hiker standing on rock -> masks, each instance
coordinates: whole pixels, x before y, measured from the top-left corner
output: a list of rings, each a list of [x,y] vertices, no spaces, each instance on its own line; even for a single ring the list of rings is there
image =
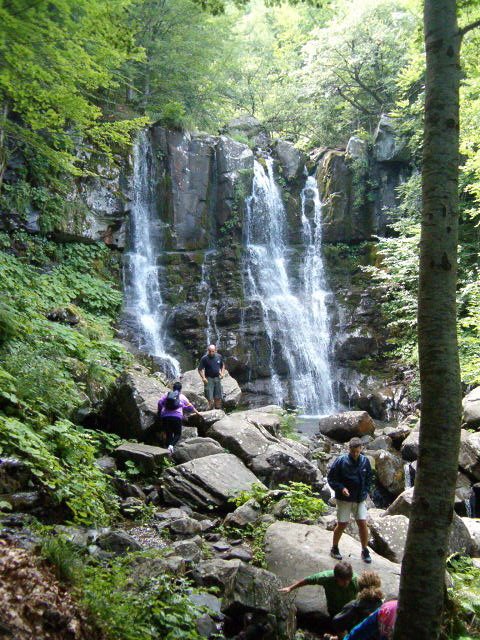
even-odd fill
[[[221,380],[225,374],[225,365],[222,356],[216,351],[216,346],[212,344],[208,346],[207,353],[201,358],[198,369],[199,374],[205,386],[205,395],[208,401],[209,409],[221,409],[223,396]]]
[[[337,504],[337,523],[333,533],[333,541],[330,556],[341,561],[342,556],[339,550],[339,542],[342,535],[347,526],[352,514],[357,523],[362,547],[361,557],[367,563],[371,563],[371,557],[367,546],[368,542],[367,511],[366,502],[372,479],[372,472],[370,463],[367,457],[362,454],[362,441],[356,437],[349,441],[349,453],[341,456],[335,460],[327,476],[328,483],[334,491]]]
[[[183,414],[183,410],[192,411],[200,415],[197,410],[181,392],[182,386],[180,382],[173,383],[173,390],[168,392],[161,397],[158,403],[158,412],[160,416],[162,429],[166,434],[166,443],[169,454],[172,455],[175,446],[181,438]]]

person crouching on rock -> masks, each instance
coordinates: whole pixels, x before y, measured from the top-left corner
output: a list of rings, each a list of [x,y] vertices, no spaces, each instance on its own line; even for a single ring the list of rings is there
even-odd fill
[[[158,410],[161,420],[161,427],[166,435],[166,443],[169,454],[172,455],[175,446],[181,438],[183,415],[184,410],[188,411],[192,411],[199,415],[197,410],[181,392],[182,386],[180,382],[173,383],[173,390],[168,392],[162,396],[158,402]]]
[[[367,511],[366,502],[372,479],[372,472],[370,463],[367,457],[362,454],[362,441],[356,437],[349,441],[349,453],[338,457],[334,462],[328,473],[327,482],[334,491],[337,504],[337,523],[333,533],[333,540],[330,555],[334,558],[340,560],[342,556],[339,550],[339,542],[342,535],[349,522],[351,515],[356,519],[362,547],[361,557],[367,563],[371,563],[371,557],[367,546],[368,542]]]
[[[356,598],[358,591],[358,577],[353,572],[351,564],[347,562],[340,562],[335,565],[333,570],[328,570],[313,574],[286,587],[279,589],[280,593],[289,593],[293,590],[303,586],[312,585],[319,585],[324,588],[329,617],[333,618],[340,612],[347,603]]]
[[[348,632],[381,606],[384,597],[381,588],[381,580],[378,573],[371,571],[365,571],[358,577],[358,585],[359,591],[356,598],[345,605],[339,613],[335,615],[332,621],[332,628],[338,638],[342,638]]]

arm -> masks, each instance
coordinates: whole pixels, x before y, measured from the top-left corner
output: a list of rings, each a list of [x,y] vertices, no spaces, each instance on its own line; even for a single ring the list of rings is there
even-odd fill
[[[191,411],[197,414],[197,415],[201,415],[194,405],[190,403],[188,399],[186,397],[182,395],[182,408],[188,411]]]
[[[306,579],[302,579],[286,587],[285,587],[278,589],[279,592],[284,593],[289,593],[293,590],[306,585],[307,584]]]
[[[379,640],[378,621],[378,609],[355,627],[345,636],[344,640]]]
[[[331,488],[336,492],[341,492],[346,497],[350,496],[348,490],[341,481],[341,459],[337,458],[334,462],[328,473],[327,477],[327,481]]]
[[[160,415],[164,407],[166,396],[165,394],[164,396],[162,396],[158,402],[158,414]]]
[[[205,367],[203,363],[203,357],[200,361],[200,363],[198,369],[197,369],[200,376],[204,384],[206,384],[207,381],[205,375],[204,376]]]

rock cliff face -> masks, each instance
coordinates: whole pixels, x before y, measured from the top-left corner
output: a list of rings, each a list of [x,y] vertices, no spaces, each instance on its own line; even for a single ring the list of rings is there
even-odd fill
[[[265,325],[261,304],[245,298],[245,261],[244,242],[245,202],[252,192],[253,170],[255,153],[262,163],[259,145],[274,157],[276,181],[285,206],[287,225],[285,240],[290,250],[293,289],[301,273],[304,258],[301,195],[305,182],[305,158],[289,141],[271,141],[258,122],[238,120],[226,132],[250,142],[250,146],[224,135],[216,136],[168,130],[154,125],[149,132],[153,163],[152,174],[155,185],[154,204],[157,223],[151,232],[156,247],[158,274],[171,348],[184,370],[192,369],[210,341],[217,343],[227,360],[227,368],[243,387],[245,402],[257,405],[271,402],[272,346],[275,371],[282,377],[286,375],[288,367]],[[374,260],[374,236],[388,233],[389,212],[397,203],[396,187],[408,176],[409,168],[404,150],[388,118],[381,119],[373,146],[354,136],[349,142],[346,151],[324,149],[315,169],[322,204],[322,231],[327,281],[332,294],[327,302],[332,332],[331,357],[335,364],[337,400],[369,409],[370,400],[363,398],[362,385],[372,387],[372,379],[365,372],[365,360],[375,369],[374,376],[386,375],[371,358],[380,361],[386,338],[377,302],[368,291],[368,283],[358,267]],[[132,204],[131,161],[119,172],[105,173],[104,178],[80,183],[76,193],[89,213],[81,225],[72,223],[68,233],[106,242],[120,248],[129,247],[129,214]],[[127,316],[122,329],[124,337],[136,341]],[[307,196],[303,209],[308,218],[311,205]],[[392,390],[383,390],[382,403]]]

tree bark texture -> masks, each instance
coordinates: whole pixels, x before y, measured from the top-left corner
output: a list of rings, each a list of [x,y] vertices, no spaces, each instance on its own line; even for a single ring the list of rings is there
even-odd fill
[[[443,611],[445,566],[448,538],[452,521],[460,436],[461,400],[460,377],[456,332],[456,282],[458,221],[459,107],[459,63],[460,35],[458,31],[455,0],[424,0],[424,25],[426,49],[426,86],[422,183],[423,199],[418,310],[418,328],[421,399],[420,447],[413,503],[402,569],[398,615],[394,638],[398,640],[433,640],[438,638]]]

